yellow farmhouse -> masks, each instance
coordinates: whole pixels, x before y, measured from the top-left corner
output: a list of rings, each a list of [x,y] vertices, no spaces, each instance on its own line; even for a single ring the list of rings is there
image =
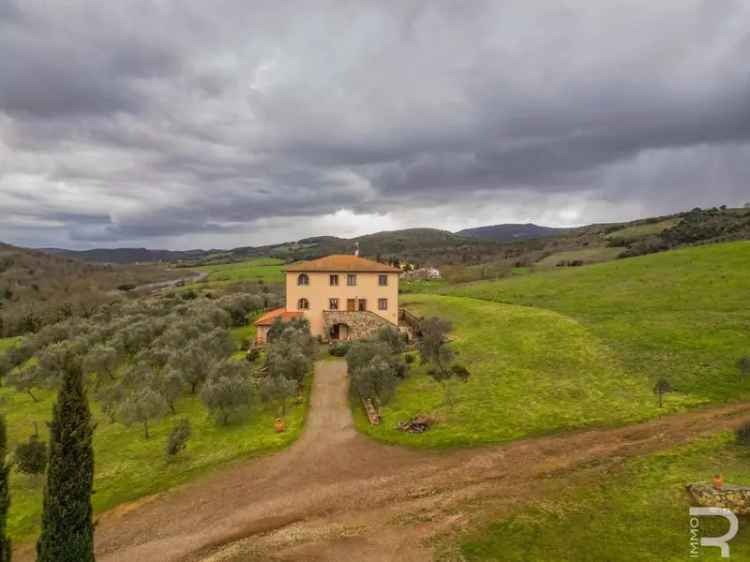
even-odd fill
[[[290,265],[286,270],[286,307],[267,312],[255,322],[257,328],[256,343],[266,343],[269,328],[278,317],[283,321],[303,316],[309,320],[312,336],[319,336],[326,341],[356,339],[367,337],[383,326],[398,327],[399,310],[398,303],[398,288],[400,269],[353,255],[332,255],[322,258]]]

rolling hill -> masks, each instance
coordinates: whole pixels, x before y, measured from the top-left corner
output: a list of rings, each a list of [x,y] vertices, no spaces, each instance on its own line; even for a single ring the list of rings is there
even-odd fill
[[[457,232],[459,236],[489,240],[500,242],[510,242],[518,240],[524,240],[544,238],[564,235],[569,233],[575,229],[565,228],[557,228],[541,226],[531,223],[525,224],[502,224],[465,229]]]
[[[527,266],[544,260],[553,266],[567,262],[578,265],[656,252],[692,244],[737,240],[750,238],[750,211],[746,209],[698,209],[666,216],[645,218],[623,223],[597,224],[573,228],[553,228],[531,224],[503,224],[467,229],[456,232],[432,228],[417,228],[379,232],[349,239],[333,236],[316,236],[278,244],[221,249],[176,251],[139,248],[98,249],[81,251],[47,248],[45,252],[92,262],[124,264],[131,263],[169,262],[184,266],[197,266],[235,262],[256,258],[276,258],[287,262],[311,259],[334,253],[353,253],[357,245],[364,256],[386,260],[408,261],[417,265],[460,266],[494,263],[504,270],[508,265]]]
[[[89,263],[63,255],[53,255],[40,251],[26,249],[0,243],[0,337],[13,336],[35,331],[44,325],[72,316],[88,316],[100,305],[110,301],[114,298],[118,287],[128,287],[177,278],[185,273],[156,266],[112,265]]]

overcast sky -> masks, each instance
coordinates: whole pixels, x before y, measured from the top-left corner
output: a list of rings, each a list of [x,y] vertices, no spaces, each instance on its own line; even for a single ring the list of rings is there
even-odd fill
[[[77,248],[131,246],[162,248],[229,247],[277,242],[322,234],[349,236],[388,229],[427,226],[450,229],[507,222],[528,222],[556,226],[634,218],[702,206],[739,205],[750,199],[750,2],[742,0],[416,1],[398,0],[278,1],[80,1],[0,0],[0,240],[21,245]]]

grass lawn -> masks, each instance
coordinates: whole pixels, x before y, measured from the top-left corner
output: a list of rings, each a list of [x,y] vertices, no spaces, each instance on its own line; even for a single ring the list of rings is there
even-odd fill
[[[92,405],[97,424],[94,442],[96,464],[94,506],[96,512],[101,512],[123,503],[170,488],[223,463],[275,451],[288,445],[298,437],[302,428],[311,386],[308,379],[302,403],[290,407],[286,417],[287,431],[279,434],[274,431],[273,422],[276,412],[259,405],[254,407],[246,417],[227,426],[217,425],[197,398],[185,397],[177,405],[178,415],[150,425],[151,439],[144,440],[142,426],[126,427],[118,423],[112,424],[100,413],[96,404]],[[41,402],[35,404],[28,395],[18,393],[8,388],[0,388],[0,409],[7,419],[11,451],[17,442],[33,433],[33,421],[37,423],[46,440],[46,422],[50,420],[54,394],[40,391]],[[12,504],[8,523],[10,536],[19,543],[31,540],[38,529],[42,502],[42,482],[13,471],[11,479]],[[187,450],[170,463],[166,461],[163,453],[168,433],[178,417],[188,417],[194,430]]]
[[[255,325],[251,321],[248,325],[235,328],[231,328],[230,333],[231,337],[238,349],[242,349],[242,345],[251,339],[254,339],[256,331]]]
[[[0,338],[0,355],[6,351],[18,343],[19,343],[22,338],[20,337],[10,337],[6,338]]]
[[[658,234],[680,222],[681,218],[670,218],[659,222],[637,225],[623,228],[610,233],[606,238],[615,239],[635,239]]]
[[[270,258],[256,258],[245,261],[234,263],[212,265],[199,267],[193,269],[208,273],[206,282],[211,285],[223,282],[233,282],[253,280],[263,280],[264,282],[275,283],[283,282],[284,278],[284,274],[282,270],[283,261],[278,259]]]
[[[750,380],[742,381],[735,365],[739,357],[750,352],[750,241],[694,247],[578,268],[567,268],[491,282],[482,282],[441,289],[445,294],[482,299],[491,302],[527,306],[560,314],[583,329],[610,352],[608,356],[621,372],[627,373],[627,380],[648,380],[651,386],[660,377],[666,377],[684,398],[683,405],[750,398]],[[597,367],[596,361],[581,364],[583,374]],[[553,358],[551,350],[541,347],[533,352]],[[499,324],[497,330],[511,330]]]
[[[721,472],[728,483],[750,484],[750,450],[734,445],[732,434],[723,433],[660,453],[626,461],[623,467],[568,486],[563,492],[536,502],[506,518],[494,522],[462,537],[458,549],[463,561],[544,562],[673,562],[690,560],[688,507],[692,504],[684,486],[690,482],[710,480],[713,474]],[[741,518],[739,534],[730,543],[730,560],[750,561],[750,528],[747,518]],[[700,518],[703,536],[720,536],[729,526],[722,518]],[[700,560],[720,560],[718,548],[700,548]],[[455,554],[442,560],[456,560]]]
[[[394,398],[383,410],[384,422],[378,426],[369,426],[359,406],[355,410],[355,421],[360,430],[381,441],[424,447],[472,446],[593,425],[623,424],[654,416],[660,413],[652,392],[652,383],[643,373],[626,370],[610,348],[585,326],[573,319],[551,311],[522,306],[492,303],[476,299],[430,295],[409,295],[402,298],[403,305],[421,315],[449,318],[454,324],[452,348],[459,354],[457,360],[468,368],[472,375],[468,383],[450,382],[457,402],[452,412],[446,403],[442,387],[429,378],[424,367],[415,362],[410,375],[399,387]],[[428,432],[421,434],[402,433],[393,429],[397,422],[411,418],[418,413],[431,413],[441,420]],[[690,405],[691,397],[675,393],[668,396],[664,412]]]
[[[440,279],[434,280],[399,280],[399,292],[403,294],[418,293],[433,293],[440,289],[449,286],[447,281]]]

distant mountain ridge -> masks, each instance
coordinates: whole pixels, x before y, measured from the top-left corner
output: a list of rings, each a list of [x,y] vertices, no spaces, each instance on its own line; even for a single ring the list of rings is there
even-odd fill
[[[182,251],[162,250],[153,250],[145,248],[123,248],[80,250],[70,250],[58,248],[41,248],[40,251],[49,254],[75,258],[90,262],[125,264],[134,263],[167,261],[172,262],[197,259],[216,251],[195,250]]]
[[[509,223],[465,229],[457,232],[457,235],[466,237],[497,241],[498,242],[508,242],[520,240],[527,240],[557,236],[570,233],[574,229],[566,228],[557,228],[541,226],[532,223],[520,224]]]
[[[525,225],[498,225],[468,229],[455,233],[445,230],[430,228],[415,228],[392,231],[384,231],[348,239],[332,236],[314,236],[292,242],[254,247],[250,246],[225,250],[217,249],[205,250],[199,249],[182,251],[140,248],[105,248],[86,250],[70,250],[58,248],[41,248],[44,253],[75,258],[90,262],[123,264],[156,262],[189,263],[212,261],[229,261],[254,257],[271,256],[292,259],[309,259],[332,253],[350,253],[358,245],[362,254],[371,256],[406,253],[420,254],[442,248],[449,249],[466,246],[486,249],[494,243],[547,237],[565,233],[569,229],[556,229],[529,224]]]
[[[570,228],[554,228],[532,224],[500,224],[467,229],[456,232],[432,228],[417,228],[378,232],[349,239],[332,236],[314,236],[284,243],[253,247],[249,246],[225,250],[218,249],[177,251],[134,248],[97,249],[80,251],[48,248],[42,252],[90,262],[117,264],[167,262],[184,267],[241,261],[256,257],[273,257],[289,262],[312,259],[331,254],[352,253],[359,247],[360,255],[384,261],[405,261],[418,265],[457,266],[486,263],[534,263],[548,256],[586,249],[590,252],[593,248],[622,248],[618,255],[624,257],[701,242],[742,239],[750,239],[750,209],[722,207],[707,209],[697,209],[663,216],[643,218],[627,222],[599,224]],[[610,249],[605,252],[608,256],[617,253]]]

